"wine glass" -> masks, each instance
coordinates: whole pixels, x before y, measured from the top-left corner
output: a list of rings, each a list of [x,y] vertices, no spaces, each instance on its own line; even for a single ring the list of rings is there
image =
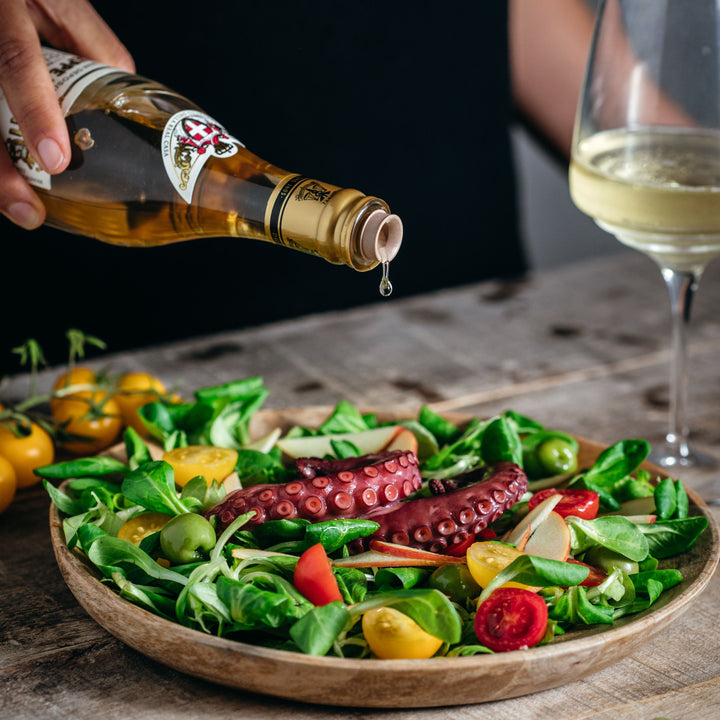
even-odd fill
[[[650,459],[667,468],[714,464],[714,460],[694,452],[689,448],[686,415],[687,380],[686,349],[691,302],[707,264],[720,253],[720,4],[713,0],[601,0],[575,125],[569,178],[572,198],[577,207],[623,243],[650,256],[657,262],[669,291],[672,319],[669,425],[664,448],[653,453]]]

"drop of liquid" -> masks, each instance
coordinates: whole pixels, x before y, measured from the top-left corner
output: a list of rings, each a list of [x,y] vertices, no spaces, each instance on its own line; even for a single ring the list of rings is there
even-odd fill
[[[389,261],[384,261],[382,264],[382,277],[379,286],[379,291],[382,297],[386,297],[390,296],[392,292],[393,288],[391,283],[389,279]]]

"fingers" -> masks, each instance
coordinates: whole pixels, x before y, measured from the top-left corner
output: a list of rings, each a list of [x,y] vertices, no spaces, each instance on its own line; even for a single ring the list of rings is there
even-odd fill
[[[28,10],[40,36],[55,47],[129,72],[135,72],[134,62],[129,52],[97,12],[87,0],[27,0]]]
[[[39,227],[44,221],[46,212],[44,205],[26,182],[22,178],[13,165],[10,157],[0,146],[0,212],[17,225],[29,230]]]
[[[87,0],[0,0],[0,86],[30,155],[49,174],[57,174],[66,168],[70,158],[69,140],[65,123],[41,50],[40,37],[56,47],[129,72],[134,72],[134,63],[128,51]],[[39,226],[45,219],[45,209],[41,201],[15,169],[9,155],[0,148],[0,211],[18,225],[30,229]]]
[[[70,158],[70,150],[66,127],[48,71],[42,55],[38,35],[27,13],[24,0],[1,0],[0,5],[0,84],[12,114],[22,130],[24,142],[29,152],[47,173],[55,174],[65,168]],[[0,161],[0,211],[22,226],[32,229],[42,222],[45,212],[41,202],[15,170],[9,156],[2,150]]]
[[[33,156],[48,173],[54,174],[64,169],[71,157],[66,127],[48,71],[42,55],[38,35],[25,9],[24,0],[3,0],[0,4],[0,83],[11,111],[22,130],[25,143]]]

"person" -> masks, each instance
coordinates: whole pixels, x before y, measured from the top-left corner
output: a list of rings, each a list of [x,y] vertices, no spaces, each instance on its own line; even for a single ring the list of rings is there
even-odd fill
[[[42,43],[155,79],[192,99],[258,156],[290,171],[383,198],[404,221],[404,245],[390,269],[395,298],[526,271],[518,225],[509,130],[519,113],[562,154],[566,155],[594,17],[582,0],[512,0],[485,4],[478,18],[460,2],[368,0],[364,3],[281,0],[264,3],[216,4],[186,12],[183,3],[106,3],[101,14],[86,0],[0,0],[0,85],[32,155],[51,175],[64,171],[71,155],[68,132],[40,51]],[[64,331],[73,326],[107,341],[108,352],[380,301],[378,280],[267,243],[229,238],[199,240],[143,250],[118,247],[44,227],[45,209],[39,197],[14,168],[7,153],[0,151],[0,230],[5,256],[1,276],[6,302],[13,306],[3,322],[0,373],[19,369],[9,351],[31,335],[40,342],[50,363],[62,363],[66,354]]]

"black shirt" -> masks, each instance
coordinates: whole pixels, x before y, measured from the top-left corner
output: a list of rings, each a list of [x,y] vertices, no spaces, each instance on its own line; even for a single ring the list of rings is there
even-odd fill
[[[192,99],[260,157],[287,170],[383,198],[403,220],[404,244],[391,267],[394,300],[425,291],[523,272],[525,265],[517,225],[509,129],[511,121],[507,51],[507,9],[505,3],[486,3],[480,19],[462,2],[288,2],[209,3],[182,10],[183,3],[109,3],[97,8],[134,56],[138,73],[157,80]],[[0,233],[5,259],[0,270],[6,299],[13,298],[0,349],[0,371],[19,370],[9,350],[31,335],[39,340],[52,364],[66,359],[65,329],[74,326],[104,339],[112,351],[269,322],[298,315],[378,302],[379,270],[364,274],[267,243],[233,238],[202,239],[151,249],[122,248],[46,228],[26,233],[0,217]]]

